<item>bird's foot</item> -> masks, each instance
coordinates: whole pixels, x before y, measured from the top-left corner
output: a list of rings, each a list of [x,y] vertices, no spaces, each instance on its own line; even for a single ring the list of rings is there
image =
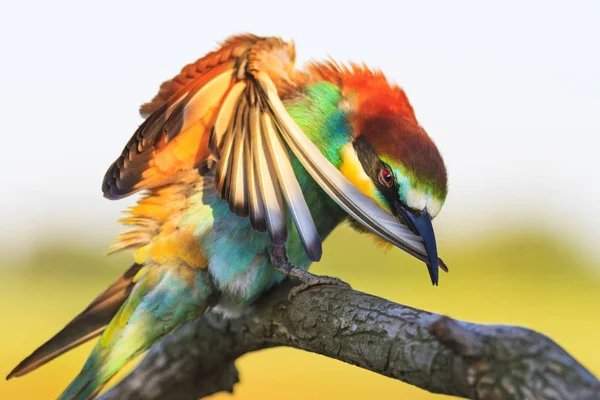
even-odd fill
[[[349,284],[337,278],[325,276],[316,275],[294,266],[289,260],[284,246],[273,246],[271,249],[271,260],[277,271],[282,273],[287,276],[296,278],[303,283],[291,289],[288,296],[288,300],[292,300],[296,295],[309,288],[320,285],[334,285],[346,288],[352,288]]]

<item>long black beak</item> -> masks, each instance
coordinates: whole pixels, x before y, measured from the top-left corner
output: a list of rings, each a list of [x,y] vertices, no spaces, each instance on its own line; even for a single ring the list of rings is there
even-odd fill
[[[395,209],[398,217],[402,218],[406,224],[412,231],[423,239],[424,245],[427,255],[427,265],[431,280],[433,285],[438,285],[438,254],[435,236],[430,216],[426,209],[419,212],[409,210],[401,205],[395,205]]]
[[[285,142],[312,177],[327,194],[344,210],[354,219],[366,228],[380,237],[419,259],[427,263],[432,283],[437,286],[438,280],[438,267],[447,272],[445,264],[437,258],[437,249],[430,216],[427,212],[421,213],[412,213],[401,207],[394,207],[394,216],[389,213],[370,197],[364,194],[337,169],[310,140],[287,112],[278,94],[277,89],[266,73],[259,73],[256,78],[267,97],[270,110],[273,114],[278,130]],[[320,256],[320,246],[317,252],[311,253]],[[295,223],[299,227],[307,225]],[[313,261],[319,258],[313,256]]]

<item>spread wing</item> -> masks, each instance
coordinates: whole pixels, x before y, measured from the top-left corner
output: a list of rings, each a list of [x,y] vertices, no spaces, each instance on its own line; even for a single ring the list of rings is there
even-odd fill
[[[287,241],[286,208],[290,212],[310,258],[317,261],[321,256],[321,243],[311,215],[293,171],[287,150],[278,131],[277,122],[271,113],[267,89],[280,102],[278,94],[293,85],[292,77],[295,55],[294,46],[276,38],[260,38],[249,34],[232,38],[225,42],[220,49],[185,67],[177,77],[164,83],[156,97],[140,109],[141,115],[147,118],[132,137],[120,156],[109,169],[104,178],[103,191],[106,198],[118,199],[139,191],[167,184],[181,173],[201,165],[209,159],[215,160],[215,181],[221,196],[229,202],[231,211],[241,216],[249,216],[252,226],[259,231],[267,231],[274,244],[282,245]],[[279,92],[275,88],[275,81],[279,84]]]
[[[296,73],[293,68],[295,57],[294,47],[276,38],[263,38],[247,35],[230,38],[221,49],[184,68],[180,75],[164,84],[155,99],[141,108],[141,114],[148,117],[134,135],[119,158],[109,169],[105,177],[103,188],[105,196],[112,199],[121,198],[137,191],[166,184],[181,172],[197,167],[210,158],[214,163],[216,188],[237,215],[248,216],[254,229],[267,232],[273,244],[282,245],[287,241],[286,209],[290,212],[308,256],[315,261],[320,259],[322,251],[320,238],[290,162],[288,148],[294,154],[317,183],[354,219],[383,238],[422,260],[427,261],[422,239],[376,204],[374,200],[363,194],[336,169],[304,134],[287,112],[280,97],[293,87]]]
[[[253,36],[239,36],[226,41],[220,49],[183,68],[179,75],[161,85],[159,92],[154,99],[140,108],[141,115],[146,119],[131,138],[119,157],[106,172],[102,188],[106,198],[119,199],[141,190],[163,185],[176,178],[179,174],[195,167],[209,156],[206,141],[220,103],[235,81],[234,72],[243,55],[259,39]]]

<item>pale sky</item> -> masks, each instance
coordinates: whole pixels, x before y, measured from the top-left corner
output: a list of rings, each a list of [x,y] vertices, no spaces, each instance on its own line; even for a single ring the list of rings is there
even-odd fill
[[[142,120],[137,113],[138,106],[153,96],[161,82],[177,73],[183,65],[198,59],[230,34],[245,32],[295,39],[299,63],[330,56],[339,61],[358,61],[379,69],[405,89],[421,123],[439,146],[449,170],[450,190],[447,203],[436,223],[444,234],[492,232],[503,224],[540,224],[591,249],[600,237],[600,173],[597,166],[600,141],[600,2],[509,2],[454,1],[356,2],[303,1],[290,3],[257,1],[188,2],[114,1],[92,2],[55,0],[51,1],[0,1],[0,125],[4,133],[0,161],[0,214],[2,243],[12,250],[30,248],[43,232],[70,233],[76,241],[108,241],[120,228],[114,219],[134,199],[112,202],[103,198],[100,189],[103,175]]]

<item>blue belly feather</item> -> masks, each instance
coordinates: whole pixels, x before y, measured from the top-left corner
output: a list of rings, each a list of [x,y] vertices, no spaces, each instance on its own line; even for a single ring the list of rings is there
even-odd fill
[[[229,304],[247,305],[270,287],[284,279],[283,275],[275,271],[270,261],[269,252],[271,244],[267,234],[254,231],[250,225],[249,218],[241,218],[230,212],[227,202],[221,199],[213,186],[211,177],[205,177],[205,184],[199,184],[196,193],[189,198],[190,206],[185,212],[182,224],[192,226],[206,257],[209,261],[208,269],[217,289]],[[338,108],[341,95],[338,88],[331,84],[321,82],[306,88],[306,97],[285,105],[289,112],[309,138],[334,165],[338,166],[340,162],[341,149],[351,138],[350,132],[344,112]],[[326,194],[310,176],[292,153],[290,153],[293,168],[314,220],[320,237],[323,241],[347,215]],[[288,237],[286,248],[291,262],[299,268],[308,269],[311,262],[306,254],[289,212],[287,217]]]

